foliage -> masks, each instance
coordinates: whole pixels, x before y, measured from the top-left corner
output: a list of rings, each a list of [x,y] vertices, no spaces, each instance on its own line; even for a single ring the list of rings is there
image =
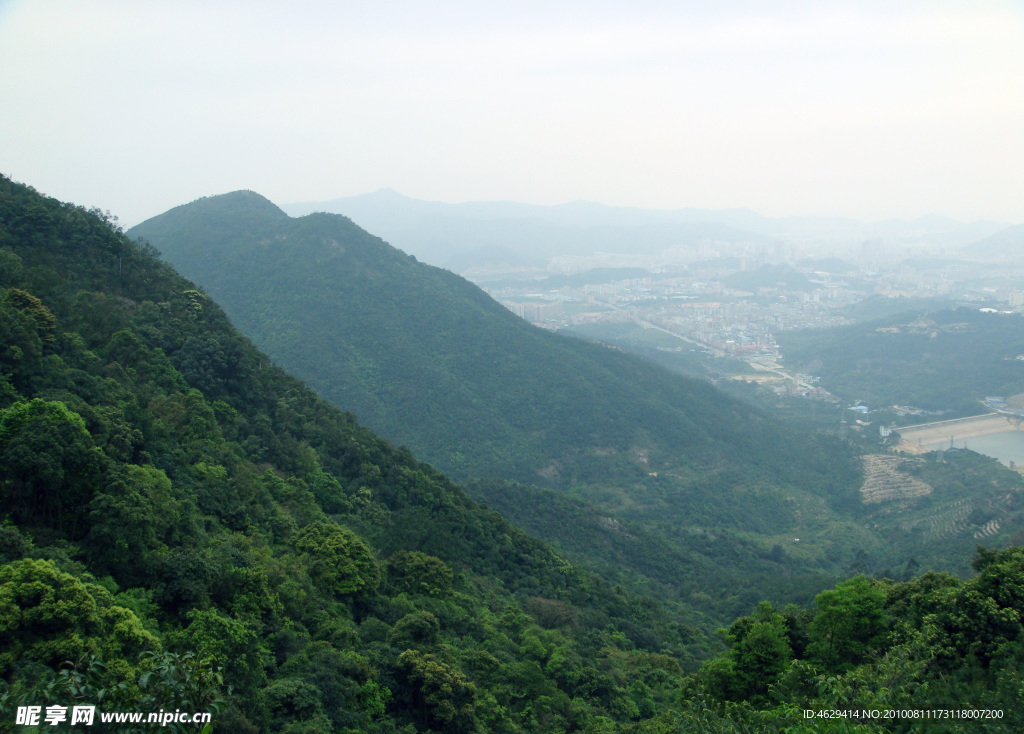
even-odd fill
[[[28,402],[19,402],[0,412],[0,496],[15,520],[27,525],[41,525],[67,533],[69,537],[77,539],[81,535],[84,521],[79,509],[88,503],[103,471],[103,455],[97,451],[81,417],[68,409],[63,403],[36,398]]]
[[[944,731],[961,730],[1016,731],[1024,721],[1019,704],[1021,659],[1024,655],[1024,547],[996,551],[979,548],[974,563],[978,575],[966,581],[931,573],[906,582],[874,581],[859,575],[817,595],[809,625],[802,613],[780,615],[763,603],[753,615],[736,620],[726,635],[730,650],[710,661],[684,684],[683,711],[694,712],[696,702],[743,720],[762,719],[766,731],[819,731],[841,723],[852,728],[837,731]],[[913,718],[857,717],[838,721],[802,720],[788,708],[796,704],[801,711],[917,711]],[[998,710],[999,718],[969,721],[927,718],[921,711]],[[729,701],[750,701],[756,708],[728,709]],[[707,731],[732,731],[721,721]],[[786,644],[786,638],[805,640],[795,647]],[[760,654],[750,658],[751,646]]]
[[[21,665],[30,661],[55,666],[66,660],[76,660],[90,654],[105,658],[134,658],[143,650],[159,648],[159,641],[146,630],[132,612],[115,604],[109,592],[101,586],[60,571],[51,561],[26,559],[0,567],[0,675],[9,675]]]
[[[788,364],[821,377],[821,386],[847,400],[865,402],[873,409],[895,405],[910,406],[944,414],[948,418],[985,413],[980,400],[989,395],[1010,396],[1024,391],[1024,369],[1016,359],[1024,334],[1024,321],[1019,314],[984,313],[968,307],[897,315],[844,327],[784,332],[777,337]]]
[[[200,282],[259,347],[334,404],[353,411],[368,425],[469,486],[472,494],[590,568],[664,601],[682,598],[719,623],[736,615],[763,596],[780,592],[786,601],[806,600],[843,572],[856,548],[866,543],[847,534],[866,534],[858,521],[860,468],[855,451],[831,438],[810,436],[721,393],[707,382],[683,378],[613,348],[540,330],[516,317],[478,288],[453,273],[419,263],[339,215],[317,214],[294,219],[254,192],[235,192],[179,207],[133,228],[128,234],[153,242],[184,273]],[[581,527],[562,515],[540,511],[558,507],[632,530],[592,545],[588,540],[601,526]],[[815,548],[801,557],[783,552],[765,560],[764,553],[787,535]],[[541,497],[546,489],[558,494],[538,508],[523,496]],[[842,524],[849,533],[821,533],[829,521]],[[780,575],[795,581],[781,588],[766,581]]]
[[[223,682],[222,675],[210,658],[199,659],[189,654],[164,653],[143,653],[139,658],[134,675],[126,680],[113,677],[107,666],[95,656],[88,656],[78,663],[66,662],[56,671],[43,669],[39,679],[30,684],[17,686],[14,691],[0,692],[0,712],[10,713],[18,706],[96,706],[101,711],[148,714],[160,711],[219,714],[226,700],[220,693]],[[89,730],[101,732],[115,731],[136,734],[150,730],[152,724],[136,727],[120,723],[111,726],[95,716]],[[196,730],[193,726],[174,721],[160,723],[163,728],[182,734]],[[201,731],[206,734],[213,729],[208,723]],[[2,724],[10,725],[9,717]]]
[[[40,196],[31,189],[0,178],[0,272],[7,295],[0,300],[0,513],[0,721],[11,728],[11,706],[90,700],[104,710],[195,709],[215,712],[215,727],[226,731],[391,732],[418,730],[579,731],[622,724],[669,709],[694,633],[652,599],[640,600],[568,562],[549,547],[473,501],[440,473],[360,426],[352,416],[329,406],[238,335],[214,301],[96,213]],[[646,655],[671,661],[658,672],[632,661]]]
[[[345,596],[373,593],[379,581],[380,575],[370,549],[352,532],[331,523],[318,521],[304,527],[295,540],[295,548],[305,556],[311,578],[325,589],[336,595]]]
[[[417,551],[408,551],[400,550],[389,558],[387,564],[389,578],[398,590],[413,594],[421,594],[438,597],[447,596],[452,591],[453,573],[451,568],[440,559]]]

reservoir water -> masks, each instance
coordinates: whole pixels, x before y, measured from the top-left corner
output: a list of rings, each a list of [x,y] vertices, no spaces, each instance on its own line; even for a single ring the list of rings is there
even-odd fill
[[[1019,466],[1024,464],[1024,431],[1013,430],[963,440],[954,439],[954,448],[967,448],[976,452],[996,459],[1007,465],[1012,461]],[[940,450],[949,448],[949,440],[935,444],[929,444],[924,447],[930,450]]]

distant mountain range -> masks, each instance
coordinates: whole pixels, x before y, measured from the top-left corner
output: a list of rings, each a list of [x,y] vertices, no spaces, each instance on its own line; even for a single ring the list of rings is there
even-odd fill
[[[940,216],[866,223],[843,217],[799,217],[769,218],[745,208],[717,210],[699,209],[657,210],[610,206],[582,201],[553,206],[544,206],[510,202],[472,202],[453,204],[412,199],[387,188],[373,193],[318,202],[294,203],[281,208],[294,217],[316,212],[341,213],[408,253],[424,261],[460,272],[470,268],[495,264],[543,266],[552,256],[579,255],[597,252],[653,254],[672,248],[693,247],[703,242],[749,243],[763,245],[776,240],[799,243],[844,242],[853,245],[869,238],[881,238],[903,244],[937,243],[958,247],[994,234],[1007,225],[984,220],[967,224]]]
[[[1019,263],[1021,257],[1024,253],[1024,224],[1008,227],[997,232],[974,243],[962,253],[965,257],[998,261],[1013,260]]]

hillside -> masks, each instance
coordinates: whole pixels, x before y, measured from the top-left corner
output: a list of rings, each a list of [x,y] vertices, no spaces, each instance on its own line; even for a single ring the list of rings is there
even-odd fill
[[[693,594],[708,611],[728,618],[770,591],[770,580],[780,575],[806,579],[805,597],[820,587],[822,574],[836,573],[854,559],[855,549],[880,543],[858,524],[860,462],[853,450],[827,438],[803,434],[697,380],[687,380],[615,349],[537,329],[507,311],[475,286],[449,272],[419,263],[338,215],[319,214],[293,219],[253,192],[237,192],[180,206],[129,231],[130,236],[144,238],[207,290],[260,348],[336,405],[352,411],[370,427],[458,479],[510,480],[556,490],[595,508],[599,515],[642,526],[667,542],[688,562],[681,567],[664,564],[654,580],[673,594]],[[796,537],[805,539],[798,553],[768,553]]]
[[[97,706],[95,731],[144,732],[153,726],[106,723],[109,712],[197,712],[210,725],[163,721],[167,731],[410,734],[414,732],[603,732],[627,734],[918,730],[913,720],[829,723],[804,719],[800,707],[940,708],[952,701],[1000,713],[985,730],[1014,731],[1020,728],[1021,553],[979,551],[970,582],[932,573],[900,584],[855,578],[815,597],[813,608],[776,610],[767,602],[727,627],[728,650],[687,676],[706,651],[698,632],[673,618],[652,598],[636,598],[561,559],[547,547],[476,504],[442,475],[377,437],[276,367],[233,329],[214,302],[95,212],[47,198],[0,177],[0,515],[0,732],[35,731],[14,716],[57,716],[72,706]],[[589,508],[536,488],[504,486],[583,519]],[[627,556],[633,528],[602,518]]]
[[[599,346],[576,342],[536,329],[514,316],[473,285],[447,271],[420,264],[338,216],[316,214],[293,220],[253,193],[239,193],[198,201],[137,226],[128,234],[146,239],[217,298],[242,330],[275,359],[294,372],[332,402],[359,415],[366,424],[448,471],[535,480],[538,471],[572,452],[599,450],[628,451],[643,430],[660,434],[662,442],[683,448],[691,461],[719,461],[725,449],[760,433],[764,419],[720,398],[706,384],[680,381]]]
[[[768,417],[722,395],[705,382],[682,379],[603,346],[552,334],[523,322],[470,283],[447,271],[421,264],[339,216],[316,214],[293,220],[253,192],[238,192],[180,207],[133,228],[128,234],[148,241],[223,304],[229,316],[269,354],[334,403],[355,413],[369,426],[456,475],[490,476],[535,481],[547,474],[568,482],[574,456],[615,455],[618,461],[658,468],[652,461],[704,469],[725,462],[739,467],[757,464],[758,471],[781,483],[797,474],[836,472],[793,445],[806,438],[781,429]],[[622,454],[656,448],[674,455],[640,461]]]
[[[278,368],[234,329],[216,303],[97,213],[43,197],[30,188],[0,177],[0,493],[0,731],[13,731],[15,706],[98,704],[101,711],[211,711],[217,731],[364,732],[616,731],[673,706],[681,674],[706,648],[701,635],[650,599],[638,599],[565,561],[548,547],[472,501],[443,475],[376,436]],[[171,731],[197,731],[175,721]]]
[[[1024,351],[1024,319],[1018,314],[984,313],[975,308],[948,309],[912,312],[838,328],[783,332],[777,337],[788,367],[820,376],[821,386],[848,401],[865,401],[873,411],[895,405],[924,409],[949,418],[988,412],[981,402],[986,396],[1008,397],[1024,391],[1024,362],[1015,358]],[[883,413],[885,420],[900,420],[895,414]],[[902,419],[911,422],[926,420],[919,416]]]

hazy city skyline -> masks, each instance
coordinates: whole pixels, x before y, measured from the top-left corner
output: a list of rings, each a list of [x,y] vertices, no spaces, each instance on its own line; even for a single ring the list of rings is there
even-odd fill
[[[296,3],[182,2],[162,4],[0,0],[0,171],[56,197],[109,210],[129,225],[201,196],[251,188],[281,204],[354,195],[390,186],[410,197],[439,201],[510,200],[541,204],[583,200],[656,209],[748,207],[767,216],[836,215],[868,220],[940,214],[962,220],[1024,221],[1024,4],[1007,0],[975,2],[855,2],[687,3],[562,3],[555,9],[535,3],[447,3],[432,8],[413,3]]]

